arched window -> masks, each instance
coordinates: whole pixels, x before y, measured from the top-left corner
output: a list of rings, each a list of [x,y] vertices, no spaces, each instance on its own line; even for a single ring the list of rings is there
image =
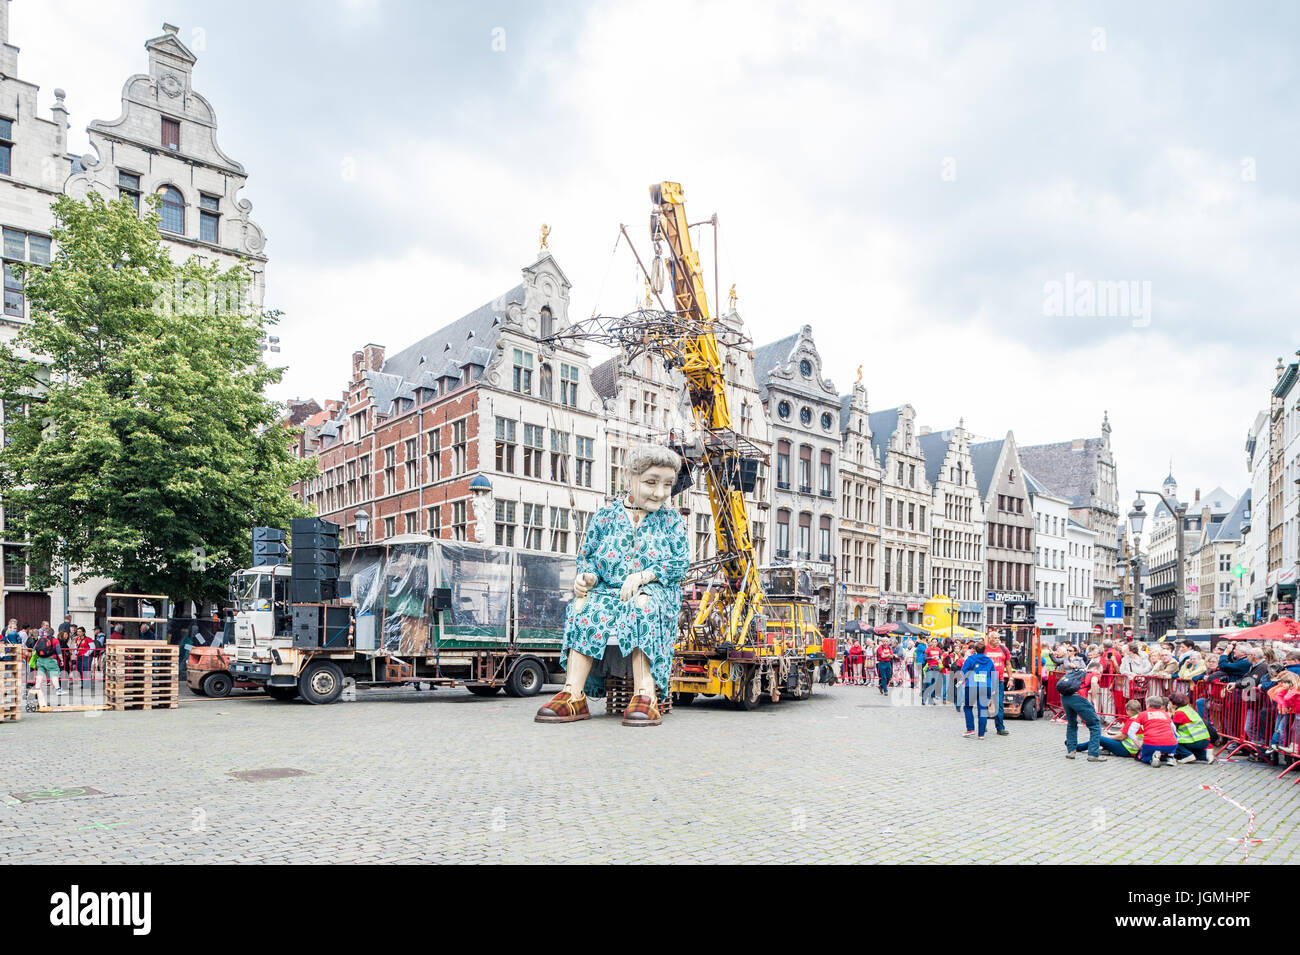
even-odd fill
[[[554,322],[552,313],[549,307],[543,307],[540,312],[540,338],[548,338],[554,334]]]
[[[172,186],[163,186],[158,189],[158,194],[161,198],[160,215],[160,230],[184,236],[185,212],[185,204],[181,193]]]

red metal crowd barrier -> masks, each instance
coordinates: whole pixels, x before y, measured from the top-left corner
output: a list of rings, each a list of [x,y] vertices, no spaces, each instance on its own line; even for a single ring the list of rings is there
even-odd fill
[[[1174,691],[1180,689],[1219,735],[1217,756],[1229,760],[1242,753],[1261,756],[1270,748],[1289,762],[1278,778],[1300,769],[1300,714],[1279,712],[1278,704],[1260,687],[1241,688],[1234,684],[1118,674],[1102,674],[1090,687],[1087,698],[1104,722],[1109,723],[1124,717],[1128,700],[1144,703],[1152,697],[1169,698]],[[1061,718],[1060,696],[1056,686],[1064,671],[1055,670],[1047,672],[1045,684],[1045,704],[1056,720]],[[1300,775],[1292,784],[1300,783]]]

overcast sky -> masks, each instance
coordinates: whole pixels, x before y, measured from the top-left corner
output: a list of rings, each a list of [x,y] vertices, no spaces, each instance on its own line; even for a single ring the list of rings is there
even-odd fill
[[[119,116],[122,81],[147,68],[143,43],[170,21],[198,57],[193,85],[217,110],[220,146],[251,174],[244,195],[268,237],[268,305],[283,309],[284,384],[275,397],[339,397],[354,349],[373,341],[395,351],[515,285],[536,253],[539,224],[550,223],[552,252],[571,280],[573,317],[627,312],[639,291],[630,255],[610,256],[620,221],[645,249],[649,183],[667,178],[684,183],[691,220],[719,214],[721,288],[737,284],[740,312],[760,345],[811,323],[830,378],[845,393],[863,363],[873,411],[909,401],[935,430],[963,420],[979,436],[1014,434],[1022,445],[1095,435],[1109,410],[1125,513],[1134,487],[1157,487],[1172,463],[1181,491],[1246,488],[1243,441],[1256,412],[1266,406],[1276,356],[1294,359],[1300,175],[1296,69],[1300,6],[1292,3],[779,4],[710,2],[454,4],[365,0],[276,2],[13,0],[10,21],[22,78],[40,84],[43,116],[57,86],[67,89],[73,152],[87,151],[86,123]],[[1088,315],[1085,298],[1057,310],[1065,289],[1085,297],[1092,282],[1136,282],[1126,315]],[[699,235],[710,271],[712,237]]]

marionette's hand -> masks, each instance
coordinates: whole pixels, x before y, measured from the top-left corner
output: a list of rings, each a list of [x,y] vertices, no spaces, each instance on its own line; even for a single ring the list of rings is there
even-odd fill
[[[620,592],[620,599],[625,602],[631,600],[643,586],[657,579],[657,572],[650,570],[633,573],[625,579]]]
[[[585,598],[590,590],[595,586],[598,581],[597,575],[590,573],[583,573],[576,576],[573,586],[573,592],[576,598]]]

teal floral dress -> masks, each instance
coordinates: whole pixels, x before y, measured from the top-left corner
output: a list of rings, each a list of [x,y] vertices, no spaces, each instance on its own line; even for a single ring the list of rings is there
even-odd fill
[[[668,685],[681,605],[681,584],[689,565],[689,547],[685,522],[677,510],[667,505],[647,515],[635,527],[621,500],[606,505],[592,517],[577,557],[577,573],[594,573],[598,579],[581,611],[575,610],[576,599],[567,608],[561,660],[567,664],[568,650],[575,650],[596,660],[584,691],[596,699],[605,695],[605,677],[612,671],[601,663],[613,638],[621,655],[627,662],[636,648],[642,650],[649,660],[656,686],[664,693]],[[641,588],[639,594],[650,597],[646,610],[640,610],[636,596],[626,603],[620,599],[620,590],[628,575],[646,570],[656,571],[658,579]]]

